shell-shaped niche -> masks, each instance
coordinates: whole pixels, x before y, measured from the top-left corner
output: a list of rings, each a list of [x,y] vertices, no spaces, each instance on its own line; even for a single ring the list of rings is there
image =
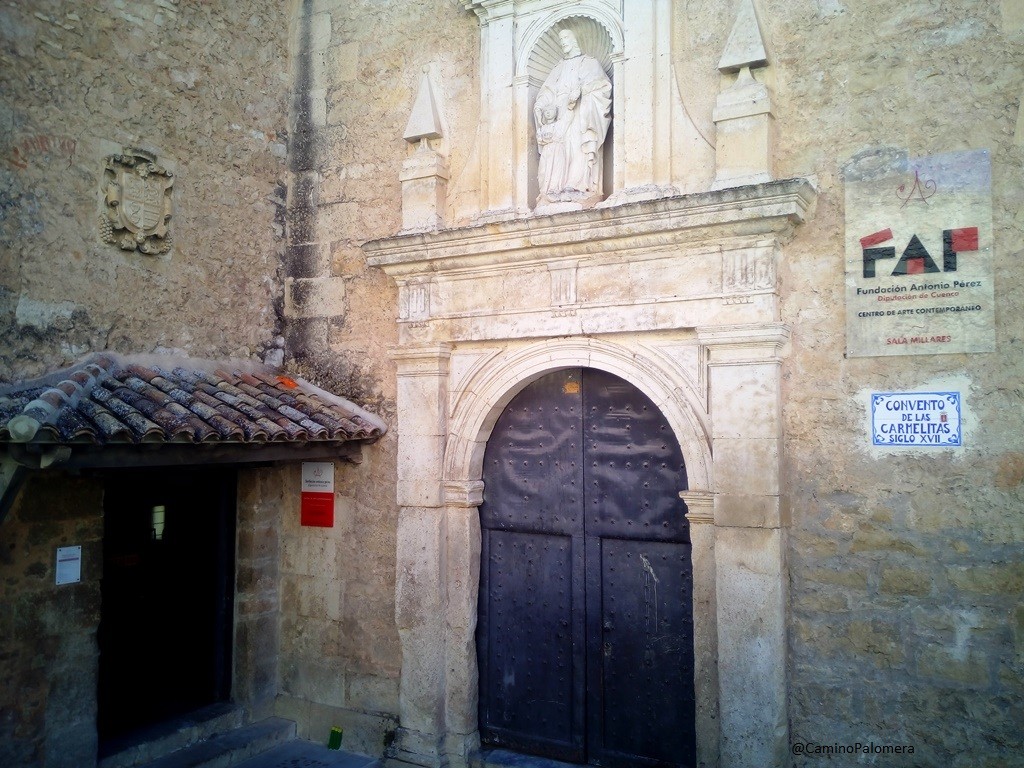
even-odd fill
[[[606,29],[595,19],[583,16],[570,16],[551,26],[539,39],[531,53],[527,69],[530,77],[538,84],[544,80],[558,62],[564,58],[558,34],[565,28],[573,31],[583,53],[591,56],[599,62],[608,76],[612,78],[612,40]]]

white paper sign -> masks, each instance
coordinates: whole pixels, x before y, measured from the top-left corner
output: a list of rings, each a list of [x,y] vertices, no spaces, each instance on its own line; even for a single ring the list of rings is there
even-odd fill
[[[877,446],[904,447],[954,447],[962,445],[961,418],[961,392],[901,392],[897,393],[872,393],[871,398],[872,443]]]
[[[77,546],[57,548],[56,563],[56,584],[60,585],[81,582],[81,576],[82,546]]]

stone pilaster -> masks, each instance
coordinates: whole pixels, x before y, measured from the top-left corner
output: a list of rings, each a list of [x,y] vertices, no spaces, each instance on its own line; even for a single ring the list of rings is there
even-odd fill
[[[716,620],[715,561],[714,493],[702,490],[687,490],[679,494],[687,506],[692,548],[696,718],[697,764],[709,768],[717,768],[720,742],[718,690],[719,686],[717,661],[718,633]]]
[[[698,329],[698,337],[707,350],[715,484],[714,511],[715,534],[714,549],[717,610],[721,730],[720,764],[734,768],[783,764],[787,758],[788,738],[786,675],[786,608],[784,546],[785,522],[780,513],[779,485],[781,442],[781,351],[788,338],[788,329],[783,325],[770,324],[747,327],[721,327],[711,330]]]
[[[398,503],[400,507],[442,507],[443,497],[441,480],[444,445],[447,432],[447,388],[448,366],[451,350],[448,344],[417,346],[410,345],[392,351],[392,357],[397,363],[397,405],[400,428],[398,452]]]
[[[477,587],[479,583],[481,535],[478,509],[483,497],[483,481],[445,482],[445,503],[447,511],[447,573],[450,586],[446,615],[445,649],[446,661],[446,731],[445,748],[451,768],[466,768],[470,751],[480,746],[477,724],[478,698],[478,669],[475,641],[477,617]]]
[[[716,127],[716,175],[712,189],[768,182],[773,180],[772,166],[774,126],[769,89],[765,85],[754,78],[749,67],[745,66],[740,71],[735,82],[719,95],[713,116]]]
[[[400,727],[387,755],[390,763],[409,763],[430,768],[442,768],[448,763],[444,748],[445,659],[444,638],[447,595],[447,523],[441,480],[446,427],[448,362],[451,348],[445,344],[397,349],[391,354],[397,363],[398,443],[398,491],[399,513],[396,566],[396,622],[401,643],[403,664],[399,702]]]
[[[444,226],[444,218],[449,172],[444,158],[430,147],[425,138],[416,150],[403,163],[400,179],[402,186],[402,223],[403,231],[428,231],[440,229]]]

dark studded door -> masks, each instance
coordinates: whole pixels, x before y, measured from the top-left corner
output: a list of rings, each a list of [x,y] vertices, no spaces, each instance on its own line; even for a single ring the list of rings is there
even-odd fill
[[[691,547],[684,506],[677,493],[687,487],[682,453],[662,413],[644,394],[622,379],[594,369],[567,369],[541,377],[517,395],[496,422],[485,452],[478,646],[480,673],[480,726],[483,743],[567,761],[607,766],[689,766],[695,764]]]

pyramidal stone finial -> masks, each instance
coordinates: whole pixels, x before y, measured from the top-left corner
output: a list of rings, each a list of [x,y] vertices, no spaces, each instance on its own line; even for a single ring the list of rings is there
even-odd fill
[[[411,143],[416,143],[423,139],[433,139],[442,137],[443,133],[435,96],[429,74],[429,67],[424,67],[424,73],[421,79],[417,96],[404,132],[403,138]]]
[[[752,0],[740,0],[737,16],[718,66],[719,70],[724,73],[738,71],[745,67],[757,67],[767,64],[767,57]]]

